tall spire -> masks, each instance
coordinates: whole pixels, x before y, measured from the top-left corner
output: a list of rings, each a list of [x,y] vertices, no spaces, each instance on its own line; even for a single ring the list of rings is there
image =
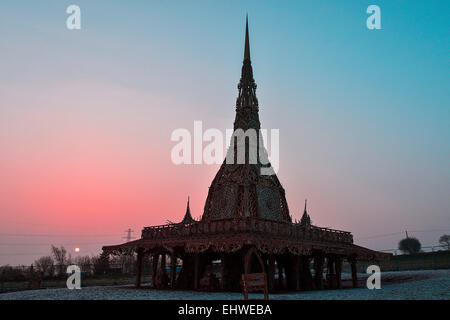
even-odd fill
[[[220,168],[210,186],[203,213],[202,220],[211,220],[236,217],[258,217],[271,220],[292,222],[284,190],[275,173],[269,175],[261,174],[261,168],[269,168],[270,164],[263,163],[263,159],[268,161],[267,152],[264,146],[260,129],[259,110],[256,94],[256,85],[254,80],[250,56],[249,21],[247,17],[245,24],[244,56],[241,76],[238,86],[238,96],[236,102],[236,114],[234,124],[234,132],[230,142],[230,146],[227,151],[227,157]],[[239,148],[244,146],[242,138],[242,130],[245,138],[249,129],[251,137],[255,131],[258,138],[255,144],[250,137],[245,140],[245,151]],[[238,155],[245,153],[245,163],[237,163]],[[256,164],[250,159],[256,148]],[[234,162],[230,163],[227,160],[230,155],[234,157]]]
[[[253,73],[250,56],[250,43],[249,36],[248,17],[247,15],[246,20],[244,55],[240,81],[238,85],[239,93],[236,103],[236,109],[237,113],[234,125],[235,130],[239,128],[245,130],[252,128],[258,130],[260,129],[260,124],[258,114],[258,101],[256,95],[256,84],[253,77]]]
[[[248,15],[247,13],[246,20],[246,28],[245,41],[244,58],[244,63],[246,60],[250,61],[250,52],[249,37],[248,20]]]
[[[244,52],[244,57],[242,69],[241,78],[240,84],[243,86],[250,86],[254,85],[253,72],[251,64],[250,53],[249,33],[248,20],[248,16],[247,14],[246,21],[245,41]]]

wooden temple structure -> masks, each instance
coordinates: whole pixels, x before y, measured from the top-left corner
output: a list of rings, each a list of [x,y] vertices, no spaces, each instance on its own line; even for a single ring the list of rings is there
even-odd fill
[[[358,259],[371,260],[384,259],[390,255],[354,245],[351,233],[312,225],[306,206],[300,222],[292,221],[285,195],[285,191],[275,174],[261,174],[261,168],[270,166],[270,164],[252,163],[248,160],[247,144],[245,163],[223,163],[211,184],[201,220],[193,220],[188,202],[184,218],[181,222],[143,228],[141,239],[117,245],[103,247],[104,251],[111,254],[137,253],[137,272],[136,287],[141,286],[142,262],[145,256],[150,257],[152,262],[152,286],[156,288],[199,289],[234,291],[241,290],[241,277],[243,273],[264,272],[267,276],[269,291],[280,290],[306,290],[328,288],[340,288],[343,261],[350,262],[353,286],[357,286],[356,263]],[[260,129],[259,109],[250,55],[248,19],[246,24],[244,57],[236,104],[236,115],[234,125],[234,130]],[[220,263],[220,276],[212,268]],[[236,146],[232,141],[231,148]]]

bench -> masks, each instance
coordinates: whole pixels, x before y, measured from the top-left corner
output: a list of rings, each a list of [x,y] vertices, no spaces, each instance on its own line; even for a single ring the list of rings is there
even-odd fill
[[[268,289],[267,278],[266,273],[261,273],[242,274],[242,281],[241,281],[243,288],[244,299],[248,301],[248,293],[251,292],[261,292],[261,290],[264,294],[264,300],[268,300]]]

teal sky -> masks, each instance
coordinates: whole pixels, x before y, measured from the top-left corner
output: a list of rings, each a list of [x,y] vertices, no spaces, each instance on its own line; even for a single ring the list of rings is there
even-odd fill
[[[441,233],[450,233],[450,186],[449,1],[443,1],[180,1],[2,1],[0,8],[0,242],[72,243],[78,241],[62,237],[42,240],[1,237],[1,233],[79,234],[81,230],[91,233],[118,233],[117,238],[97,239],[84,252],[96,253],[102,244],[119,242],[124,229],[131,227],[138,231],[144,226],[182,218],[186,199],[190,194],[193,214],[199,217],[217,166],[174,166],[170,161],[170,133],[179,127],[192,130],[194,120],[202,120],[205,128],[230,128],[234,119],[234,107],[243,54],[245,14],[249,14],[251,54],[263,128],[280,128],[280,180],[286,190],[288,203],[294,218],[300,218],[304,200],[308,198],[311,218],[316,225],[352,231],[357,244],[376,249],[394,249],[404,230],[419,238],[424,246],[435,245]],[[71,3],[81,7],[81,30],[68,31],[66,9]],[[368,30],[366,8],[373,3],[381,8],[381,30]],[[6,256],[11,250],[0,246],[0,263],[24,263],[32,259],[25,245],[14,259]],[[365,238],[386,234],[397,234],[385,237]],[[45,254],[47,246],[36,250]]]

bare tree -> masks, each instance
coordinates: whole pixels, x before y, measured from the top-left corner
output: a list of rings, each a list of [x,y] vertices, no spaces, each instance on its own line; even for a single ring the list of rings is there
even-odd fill
[[[51,256],[43,256],[35,261],[34,264],[36,266],[36,270],[42,274],[42,276],[46,277],[50,277],[54,275],[54,262]]]
[[[68,261],[67,253],[66,249],[62,246],[59,248],[55,246],[52,245],[51,248],[54,260],[57,266],[57,271],[59,276],[61,276],[65,274],[65,268]]]
[[[439,243],[443,246],[442,247],[446,248],[446,250],[450,250],[450,235],[446,234],[442,235],[439,239]]]
[[[80,269],[84,272],[91,273],[91,264],[92,262],[90,257],[86,255],[87,256],[79,256],[75,257],[74,261],[74,265],[75,264],[80,267]]]

